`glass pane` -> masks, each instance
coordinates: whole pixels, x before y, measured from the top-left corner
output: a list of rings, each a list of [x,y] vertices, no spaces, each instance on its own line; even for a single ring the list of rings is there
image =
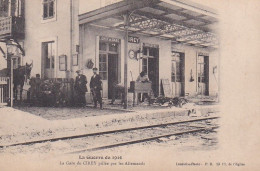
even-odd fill
[[[100,42],[99,45],[99,50],[106,51],[107,47],[106,49],[107,46],[105,42]]]
[[[147,66],[143,66],[142,69],[143,72],[144,70],[147,74],[147,69],[148,71]]]
[[[50,68],[50,59],[46,57],[45,60],[45,68],[48,68],[46,69]]]
[[[181,82],[181,76],[180,75],[176,75],[176,82]]]
[[[205,77],[201,77],[201,82],[205,83]]]
[[[21,65],[21,58],[19,56],[18,61],[18,66]]]
[[[48,57],[51,58],[52,54],[52,43],[49,43],[47,44],[48,48]]]
[[[147,65],[147,58],[144,58],[142,62],[142,65],[145,66]]]
[[[204,63],[204,56],[198,56],[198,63]]]
[[[175,82],[175,73],[172,73],[171,77],[171,81],[174,82]]]
[[[102,71],[107,71],[107,68],[106,63],[99,63],[99,70]]]
[[[175,72],[175,64],[174,66],[175,62],[172,61],[172,68],[171,70],[174,74]]]
[[[149,48],[145,47],[143,49],[143,55],[148,55],[148,49]]]
[[[54,42],[52,42],[51,45],[52,48],[51,53],[52,56],[55,56],[55,51]]]
[[[51,64],[52,68],[54,68],[55,63],[55,59],[53,55],[51,58],[51,61],[52,59]]]
[[[117,52],[118,48],[118,44],[116,43],[109,43],[109,51],[116,52]]]
[[[201,76],[204,76],[204,64],[201,64],[200,70]]]
[[[54,2],[52,0],[49,4],[49,17],[53,17],[54,15]]]
[[[99,57],[99,62],[106,62],[106,54],[100,54]]]
[[[179,75],[181,74],[181,71],[180,62],[176,62],[176,74]]]
[[[46,4],[43,4],[43,9],[44,7],[43,12],[43,17],[46,18],[48,17],[48,4],[44,3]]]
[[[99,72],[100,77],[101,75],[102,80],[107,80],[107,73],[105,72]]]
[[[50,59],[48,55],[48,43],[44,43],[43,46],[43,55],[45,56],[43,56],[45,60],[45,68],[50,68]]]
[[[175,70],[175,62],[172,61],[171,74],[172,75],[171,80],[173,82],[175,82],[175,73],[176,75]]]

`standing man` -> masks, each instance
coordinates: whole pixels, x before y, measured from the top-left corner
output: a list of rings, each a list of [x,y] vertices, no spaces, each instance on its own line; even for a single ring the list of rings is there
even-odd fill
[[[80,106],[85,107],[86,105],[85,93],[87,92],[87,86],[86,88],[87,80],[86,76],[82,74],[80,70],[78,70],[75,72],[79,75],[77,75],[74,88],[75,88],[76,94],[78,98],[77,103]]]
[[[100,75],[97,74],[98,69],[97,68],[93,68],[93,76],[91,77],[90,86],[93,97],[94,105],[95,109],[97,107],[97,103],[98,101],[100,105],[100,109],[103,109],[102,104],[101,89],[102,91],[102,83]]]

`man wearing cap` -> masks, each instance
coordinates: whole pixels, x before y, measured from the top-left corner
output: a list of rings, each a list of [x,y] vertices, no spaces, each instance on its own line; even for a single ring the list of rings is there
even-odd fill
[[[100,109],[103,109],[102,104],[101,89],[102,91],[102,83],[100,75],[97,74],[97,70],[98,70],[97,68],[93,68],[93,76],[91,77],[90,86],[93,97],[94,105],[95,109],[97,107],[97,103],[98,101],[100,105]]]
[[[74,88],[76,92],[76,94],[78,98],[77,104],[81,106],[86,106],[86,103],[85,94],[87,91],[87,86],[86,88],[87,80],[86,76],[82,74],[80,70],[78,70],[75,72],[79,75],[77,75]]]

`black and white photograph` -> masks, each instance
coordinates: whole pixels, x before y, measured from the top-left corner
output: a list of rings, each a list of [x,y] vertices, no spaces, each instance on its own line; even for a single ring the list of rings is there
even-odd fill
[[[260,98],[259,61],[260,29],[260,2],[256,0],[222,0],[218,1],[210,0],[0,0],[0,170],[113,170],[257,170],[259,166],[259,153],[260,147],[259,130]]]

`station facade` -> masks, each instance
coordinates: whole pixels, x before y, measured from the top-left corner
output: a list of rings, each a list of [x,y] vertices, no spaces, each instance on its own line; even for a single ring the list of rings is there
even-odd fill
[[[18,38],[18,42],[26,54],[21,55],[21,50],[18,50],[21,58],[18,62],[22,65],[33,62],[33,67],[31,75],[40,74],[42,78],[75,78],[76,74],[75,71],[79,69],[86,75],[89,81],[92,74],[92,68],[97,67],[103,80],[103,98],[111,98],[111,90],[113,82],[119,83],[123,83],[125,75],[124,71],[127,62],[127,83],[129,88],[131,81],[135,81],[141,71],[146,71],[152,83],[152,88],[155,96],[162,95],[162,80],[168,80],[170,87],[170,96],[198,95],[215,96],[218,92],[219,74],[219,55],[217,37],[217,33],[214,25],[217,25],[217,15],[215,11],[194,3],[184,0],[181,2],[174,0],[131,0],[117,1],[114,3],[109,3],[105,6],[89,12],[79,15],[79,0],[45,0],[28,2],[23,0],[6,0],[7,4],[13,4],[12,8],[6,8],[7,11],[13,8],[14,10],[1,17],[1,22],[5,24],[5,19],[11,15],[24,18],[23,36]],[[13,39],[15,36],[6,35],[6,28],[1,28],[0,33],[2,42],[5,42],[5,38]],[[128,35],[126,39],[126,26]],[[126,20],[126,15],[128,23],[124,23]],[[1,44],[2,49],[6,50]]]
[[[199,30],[196,24],[183,27],[178,25],[182,21],[178,19],[178,24],[172,23],[170,17],[157,17],[166,11],[168,16],[173,12],[178,11],[184,11],[180,14],[186,14],[192,11],[176,5],[168,4],[161,1],[157,1],[155,6],[147,6],[144,4],[133,4],[129,5],[122,2],[84,14],[79,16],[80,30],[80,47],[81,49],[79,58],[80,64],[79,68],[83,70],[85,75],[90,79],[92,71],[88,64],[91,63],[98,68],[103,80],[103,97],[107,98],[111,97],[111,89],[113,82],[124,83],[124,76],[125,58],[127,60],[127,78],[128,88],[130,85],[130,81],[135,81],[141,71],[146,71],[150,80],[152,81],[152,88],[155,96],[159,96],[163,93],[162,80],[167,80],[170,85],[170,97],[190,95],[193,96],[197,95],[214,96],[218,95],[218,86],[219,78],[218,74],[219,60],[219,52],[214,38],[208,39],[212,34],[207,31]],[[115,12],[120,5],[129,8],[133,8],[132,19],[130,15],[128,30],[127,46],[124,45],[126,40],[125,33],[125,28],[123,24],[124,18],[122,17],[125,11],[121,11],[119,15]],[[198,12],[193,15],[183,15],[187,18],[181,19],[184,21],[195,20],[196,16],[201,16],[205,15]],[[166,30],[166,26],[171,27],[172,30]],[[125,49],[127,47],[127,57],[125,57]],[[171,6],[166,9],[165,4]],[[204,22],[212,22],[205,19]],[[160,8],[156,8],[164,6],[163,10]],[[179,40],[174,38],[179,36]],[[184,13],[185,9],[189,12]]]

